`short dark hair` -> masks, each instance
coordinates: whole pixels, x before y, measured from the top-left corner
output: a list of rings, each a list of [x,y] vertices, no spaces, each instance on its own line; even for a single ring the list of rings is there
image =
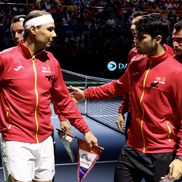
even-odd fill
[[[11,20],[11,24],[18,22],[24,22],[24,21],[26,17],[26,15],[22,14],[23,15],[18,15],[14,16]]]
[[[129,18],[130,23],[134,18],[135,18],[139,16],[141,16],[149,14],[148,12],[144,11],[134,11],[130,17]]]
[[[173,28],[178,31],[180,31],[182,28],[182,20],[178,21],[177,23],[175,23]]]
[[[161,35],[162,37],[161,43],[164,43],[168,37],[170,32],[170,23],[165,15],[163,15],[159,13],[150,13],[152,14],[145,15],[140,19],[136,25],[136,29],[137,33],[145,33],[149,34],[152,38],[156,37],[157,35]]]
[[[137,11],[133,12],[131,16],[132,18],[132,19],[138,16],[141,16],[149,14],[148,12],[144,11]]]

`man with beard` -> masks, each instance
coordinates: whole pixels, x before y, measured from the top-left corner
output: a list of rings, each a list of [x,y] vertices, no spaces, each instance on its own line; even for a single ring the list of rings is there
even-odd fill
[[[73,96],[76,102],[86,99],[93,100],[107,99],[130,92],[131,116],[132,120],[128,129],[126,145],[122,148],[115,171],[114,182],[140,182],[143,177],[148,182],[157,182],[168,173],[170,179],[179,180],[182,176],[182,102],[182,86],[181,82],[182,72],[182,65],[176,60],[166,51],[164,43],[169,35],[169,23],[166,17],[158,13],[153,13],[151,14],[142,16],[136,25],[136,35],[135,42],[138,55],[133,57],[124,74],[119,80],[114,80],[111,82],[97,87],[85,89],[84,91],[80,90],[79,88],[71,87],[73,91]]]
[[[181,64],[182,62],[182,20],[178,22],[174,25],[173,30],[172,36],[173,46],[175,53],[175,57]]]
[[[23,40],[16,46],[0,52],[0,82],[2,91],[0,95],[0,122],[1,120],[0,130],[2,134],[2,140],[1,145],[3,168],[7,176],[9,176],[8,182],[33,182],[51,182],[55,173],[54,153],[52,136],[53,128],[51,121],[51,116],[52,114],[50,106],[51,99],[53,100],[55,105],[61,114],[68,119],[74,127],[84,134],[85,140],[91,148],[95,143],[97,146],[97,140],[90,130],[70,96],[69,92],[63,78],[61,70],[58,62],[52,54],[48,51],[45,50],[50,47],[55,37],[56,37],[54,20],[48,12],[37,10],[32,10],[26,17],[24,21],[24,29]],[[61,126],[67,126],[67,122],[61,122]]]
[[[23,32],[24,30],[23,23],[25,19],[26,15],[17,15],[13,17],[11,21],[11,25],[10,28],[13,39],[15,44],[18,44],[23,38]]]
[[[127,138],[127,130],[131,121],[130,105],[129,100],[129,93],[126,94],[126,95],[122,97],[122,101],[120,106],[119,106],[117,119],[116,120],[117,125],[121,132],[125,133],[125,134]],[[146,15],[150,13],[143,11],[135,11],[131,16],[131,26],[130,28],[134,39],[133,43],[133,47],[130,51],[128,55],[127,62],[129,64],[131,62],[132,58],[138,54],[135,46],[136,30],[136,26],[137,22],[141,19],[143,15]],[[166,50],[169,54],[173,56],[174,55],[174,51],[171,47],[166,44],[164,44]]]

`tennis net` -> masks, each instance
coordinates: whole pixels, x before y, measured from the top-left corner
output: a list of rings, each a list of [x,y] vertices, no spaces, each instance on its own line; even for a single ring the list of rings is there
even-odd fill
[[[86,116],[102,124],[115,130],[119,132],[119,130],[116,123],[116,118],[118,114],[118,109],[122,99],[121,97],[117,97],[112,99],[107,100],[91,101],[86,100],[79,103],[77,105],[81,113]],[[90,76],[81,74],[66,70],[62,69],[64,79],[68,87],[71,85],[83,89],[87,88],[101,85],[111,81],[111,79],[107,79],[103,78]]]

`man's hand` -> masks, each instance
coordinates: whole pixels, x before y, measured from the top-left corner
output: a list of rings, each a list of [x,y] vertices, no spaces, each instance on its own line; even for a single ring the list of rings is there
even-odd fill
[[[118,113],[118,115],[116,121],[117,125],[121,132],[124,132],[124,119],[122,113]]]
[[[72,95],[72,100],[73,100],[77,103],[82,101],[86,98],[85,97],[84,91],[76,87],[70,86],[71,91],[72,89],[71,97]]]
[[[182,160],[176,159],[175,159],[170,163],[169,168],[169,173],[170,179],[177,180],[179,180],[182,176]]]
[[[97,138],[91,133],[93,132],[87,131],[89,132],[85,133],[85,140],[88,144],[91,149],[93,146],[94,145],[98,145],[98,143]]]
[[[67,121],[60,121],[60,127],[62,131],[64,136],[66,136],[69,132],[70,134],[71,126]]]

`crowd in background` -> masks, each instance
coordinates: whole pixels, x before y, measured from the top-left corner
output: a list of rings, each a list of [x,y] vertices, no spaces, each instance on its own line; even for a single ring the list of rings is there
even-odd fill
[[[171,23],[171,27],[173,27],[174,23],[181,19],[182,19],[182,0],[107,0],[103,1],[97,0],[66,0],[62,1],[56,0],[41,0],[35,1],[31,0],[27,1],[23,0],[17,2],[12,0],[9,4],[7,0],[1,0],[0,11],[0,50],[2,50],[13,45],[13,42],[11,38],[11,34],[9,29],[12,16],[19,14],[27,14],[30,10],[37,9],[42,9],[51,13],[55,19],[57,36],[55,44],[51,50],[60,61],[62,68],[69,69],[79,72],[86,72],[89,76],[92,72],[93,68],[101,77],[105,69],[100,70],[100,69],[104,63],[111,59],[118,60],[121,62],[126,62],[128,51],[131,49],[133,37],[130,31],[130,16],[134,11],[139,10],[151,12],[159,12],[167,16]],[[170,38],[168,43],[170,45]],[[96,67],[93,62],[97,64]],[[70,67],[70,63],[73,68]]]

